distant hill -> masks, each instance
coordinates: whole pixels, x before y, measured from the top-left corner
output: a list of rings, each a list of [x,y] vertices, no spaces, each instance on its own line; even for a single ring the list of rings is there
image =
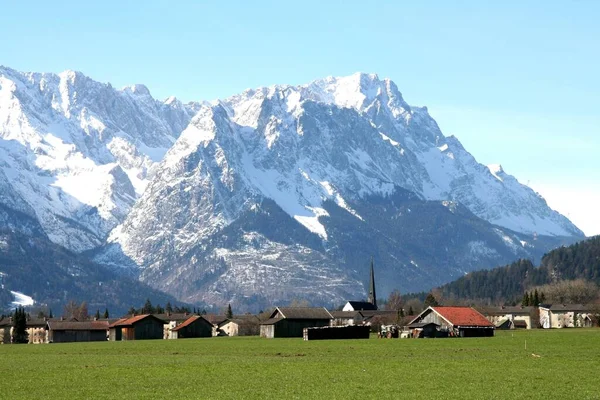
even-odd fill
[[[452,282],[440,287],[442,295],[446,298],[481,300],[497,303],[520,299],[525,291],[532,287],[551,283],[560,280],[570,280],[581,279],[593,282],[600,285],[600,235],[596,237],[554,250],[543,256],[539,267],[534,266],[530,260],[519,260],[509,265],[489,270],[472,272]]]

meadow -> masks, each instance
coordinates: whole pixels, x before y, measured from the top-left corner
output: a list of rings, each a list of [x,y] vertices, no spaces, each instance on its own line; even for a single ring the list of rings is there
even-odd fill
[[[414,339],[377,339],[304,342],[300,339],[224,338],[31,345],[0,345],[1,399],[63,398],[76,399],[161,399],[165,398],[202,399],[310,399],[317,398],[340,399],[430,399],[434,398],[491,399],[559,398],[600,399],[600,329],[562,329],[564,330],[500,331],[492,338]]]

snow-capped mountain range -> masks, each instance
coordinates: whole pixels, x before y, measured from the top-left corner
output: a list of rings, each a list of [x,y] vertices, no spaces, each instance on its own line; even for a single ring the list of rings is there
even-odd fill
[[[562,240],[581,238],[584,234],[563,216],[549,208],[542,197],[497,166],[483,166],[453,137],[445,137],[425,107],[408,106],[393,81],[362,73],[340,78],[331,77],[299,86],[281,85],[250,90],[224,100],[183,104],[174,98],[158,102],[142,84],[119,90],[72,71],[55,74],[23,73],[0,67],[0,206],[36,219],[50,240],[78,253],[86,251],[100,263],[139,274],[140,280],[187,300],[217,304],[225,301],[266,303],[292,298],[309,298],[325,303],[364,294],[363,280],[369,252],[381,260],[386,289],[416,290],[436,285],[475,268],[489,267],[520,257],[537,257]],[[436,232],[417,241],[415,231],[432,215],[437,232],[445,231],[440,222],[462,227],[435,241],[435,258],[416,248],[431,241]],[[13,213],[0,213],[0,224],[21,230]],[[359,252],[355,239],[365,232],[372,232]],[[404,242],[392,244],[400,228],[407,235]]]

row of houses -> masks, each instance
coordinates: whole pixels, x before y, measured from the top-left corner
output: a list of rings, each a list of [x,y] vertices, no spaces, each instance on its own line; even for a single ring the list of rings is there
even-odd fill
[[[546,329],[555,328],[564,328],[589,327],[593,326],[597,317],[596,312],[592,307],[580,304],[542,304],[537,307],[531,306],[508,306],[483,308],[481,311],[498,329],[514,329],[518,328],[529,329],[538,327],[536,319],[539,319],[539,326]]]
[[[66,320],[59,318],[31,318],[27,320],[26,328],[28,333],[29,343],[52,343],[114,340],[112,341],[151,339],[176,339],[220,336],[259,335],[259,319],[255,316],[236,316],[229,318],[222,316],[202,316],[185,313],[177,314],[149,314],[133,316],[119,319],[104,319],[84,321],[77,321],[76,319]],[[12,318],[0,318],[0,343],[10,343],[13,329]]]

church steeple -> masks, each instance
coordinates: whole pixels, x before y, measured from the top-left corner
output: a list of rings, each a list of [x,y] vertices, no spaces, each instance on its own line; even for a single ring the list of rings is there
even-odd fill
[[[375,285],[374,270],[374,266],[373,257],[371,258],[370,271],[370,278],[369,289],[368,302],[374,305],[375,309],[377,309],[377,303]]]

